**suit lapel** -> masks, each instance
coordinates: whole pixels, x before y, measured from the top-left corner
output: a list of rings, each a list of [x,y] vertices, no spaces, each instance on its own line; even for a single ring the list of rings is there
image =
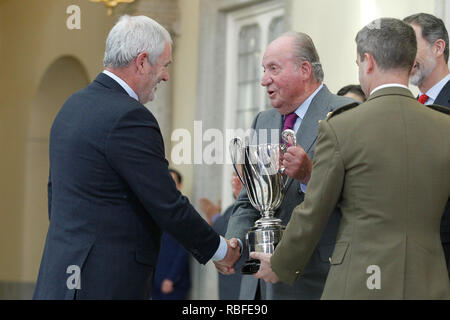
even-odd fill
[[[318,125],[318,121],[324,119],[325,116],[328,109],[327,99],[330,93],[326,86],[324,84],[323,87],[316,95],[313,99],[298,130],[296,134],[297,142],[305,151],[310,157],[309,151],[317,138]],[[288,176],[288,180],[286,185],[286,189],[290,188],[291,185],[294,180]],[[298,184],[296,184],[295,188],[298,188]]]
[[[327,102],[329,97],[330,93],[325,84],[323,87],[316,95],[313,99],[297,132],[297,143],[308,153],[317,138],[316,134],[318,130],[318,121],[324,119],[328,110],[329,106]]]
[[[434,102],[434,104],[436,104],[441,105],[446,107],[450,107],[450,81],[448,81],[445,86],[444,86]]]
[[[281,136],[281,131],[283,124],[282,117],[278,111],[274,109],[268,111],[271,112],[270,116],[264,117],[261,119],[257,119],[257,127],[255,128],[255,123],[251,126],[257,130],[254,132],[257,136],[251,139],[253,140],[257,144],[270,142],[268,143],[279,143]],[[272,138],[272,130],[278,130],[278,140],[273,142]],[[259,139],[264,137],[259,134],[261,134],[260,130],[265,130],[266,134],[265,136],[266,140]],[[274,139],[277,137],[273,137]]]

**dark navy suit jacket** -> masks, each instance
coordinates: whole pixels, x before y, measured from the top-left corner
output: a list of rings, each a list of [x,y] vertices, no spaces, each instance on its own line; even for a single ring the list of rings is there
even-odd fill
[[[163,233],[160,252],[157,266],[156,267],[154,285],[153,283],[152,298],[154,300],[183,300],[187,298],[187,295],[190,288],[190,279],[189,256],[187,251],[172,237],[166,233]],[[161,291],[162,282],[167,279],[173,282],[173,291],[166,294]]]
[[[162,230],[168,232],[179,242],[201,263],[206,263],[214,254],[219,244],[219,236],[201,217],[190,204],[187,198],[181,195],[168,171],[168,163],[164,156],[164,144],[157,121],[148,109],[130,96],[115,80],[102,73],[89,85],[70,97],[60,110],[53,123],[50,135],[50,175],[48,187],[49,218],[50,222],[34,297],[36,299],[150,299],[154,270],[159,252]],[[80,290],[70,285],[77,268],[81,271],[80,278]]]
[[[441,221],[441,240],[443,244],[445,256],[446,257],[447,265],[449,272],[450,276],[450,201],[449,199]],[[445,106],[450,108],[450,80],[442,89],[434,102],[434,104]]]

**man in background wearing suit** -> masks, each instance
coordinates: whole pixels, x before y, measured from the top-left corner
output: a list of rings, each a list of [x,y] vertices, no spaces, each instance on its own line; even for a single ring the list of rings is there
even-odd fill
[[[154,20],[144,16],[133,17],[123,16],[108,34],[104,60],[105,70],[89,85],[69,98],[56,116],[50,134],[50,174],[48,188],[49,218],[50,222],[34,297],[36,299],[150,299],[154,271],[157,261],[162,230],[168,233],[200,262],[204,264],[211,259],[225,272],[234,272],[230,267],[239,256],[236,238],[229,241],[219,236],[202,218],[178,190],[168,170],[168,163],[164,156],[164,144],[158,124],[151,112],[143,104],[154,99],[154,93],[159,82],[168,80],[168,66],[171,61],[171,38],[168,32]]]
[[[356,40],[360,83],[368,99],[362,105],[350,104],[333,112],[319,124],[319,134],[312,173],[303,203],[295,209],[283,237],[272,255],[263,253],[251,253],[253,257],[261,260],[261,267],[255,277],[271,282],[283,281],[290,284],[303,277],[307,263],[335,206],[341,207],[342,217],[335,248],[330,261],[331,266],[322,299],[450,299],[450,286],[439,231],[441,216],[450,194],[450,118],[448,108],[435,105],[425,107],[417,102],[407,87],[417,50],[414,30],[406,23],[398,19],[384,18],[373,22],[357,33]]]
[[[336,108],[352,102],[353,100],[332,94],[322,82],[324,75],[317,51],[310,37],[303,33],[289,32],[271,42],[265,52],[262,63],[264,71],[261,83],[266,89],[273,108],[258,114],[251,127],[256,131],[256,136],[260,136],[260,129],[266,129],[269,134],[274,129],[281,133],[282,129],[290,128],[296,132],[298,144],[285,154],[283,162],[285,172],[290,178],[284,200],[275,215],[285,225],[289,222],[293,208],[302,202],[311,170],[318,129],[318,121],[325,118],[326,114]],[[320,299],[329,268],[328,258],[333,250],[340,214],[336,212],[323,233],[322,237],[313,254],[303,277],[290,286],[284,284],[268,285],[250,275],[243,275],[241,283],[240,299]],[[238,238],[244,246],[245,235],[260,217],[260,213],[252,206],[244,189],[236,202],[227,230],[226,238]],[[241,261],[249,258],[247,248],[243,248]],[[272,141],[274,137],[268,137],[263,143]],[[279,143],[280,136],[274,138]]]
[[[450,108],[450,75],[448,66],[449,52],[449,38],[447,30],[442,20],[432,15],[424,13],[420,13],[406,17],[404,21],[410,23],[414,29],[416,34],[418,50],[414,67],[410,79],[410,83],[419,87],[420,91],[418,100],[423,104],[437,104]],[[448,201],[441,223],[441,239],[446,258],[447,266],[450,275],[450,201]]]
[[[432,15],[424,13],[419,13],[404,18],[404,21],[410,24],[415,31],[417,42],[417,54],[415,63],[410,78],[410,83],[419,87],[420,91],[419,98],[420,102],[424,104],[439,104],[450,108],[450,74],[448,66],[449,52],[449,38],[445,25],[442,20]]]

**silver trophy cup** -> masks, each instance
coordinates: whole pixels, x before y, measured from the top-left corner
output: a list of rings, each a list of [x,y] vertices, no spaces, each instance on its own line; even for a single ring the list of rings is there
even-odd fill
[[[249,252],[256,252],[273,253],[276,246],[280,241],[285,227],[281,224],[281,220],[274,217],[275,212],[282,202],[285,192],[287,178],[282,174],[284,168],[280,168],[280,152],[285,152],[289,144],[288,138],[291,137],[293,144],[296,145],[296,139],[294,131],[290,130],[285,130],[282,134],[282,144],[274,144],[243,145],[241,138],[234,138],[230,143],[230,150],[231,158],[235,171],[245,188],[250,202],[261,214],[261,219],[256,221],[254,227],[251,228],[246,235],[246,242]],[[249,259],[244,264],[241,270],[242,274],[253,274],[258,271],[260,262],[254,259]]]

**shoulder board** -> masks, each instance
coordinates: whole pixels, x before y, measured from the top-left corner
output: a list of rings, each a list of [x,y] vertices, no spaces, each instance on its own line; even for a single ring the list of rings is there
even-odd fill
[[[428,107],[432,109],[446,114],[450,114],[450,108],[439,105],[432,104],[430,105],[425,105]]]
[[[328,120],[336,115],[337,115],[355,107],[361,104],[357,102],[353,102],[353,103],[348,104],[340,107],[331,112],[328,113],[326,119],[327,120]]]

